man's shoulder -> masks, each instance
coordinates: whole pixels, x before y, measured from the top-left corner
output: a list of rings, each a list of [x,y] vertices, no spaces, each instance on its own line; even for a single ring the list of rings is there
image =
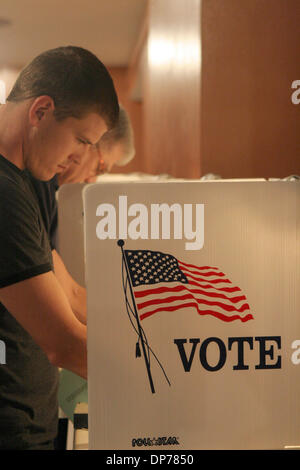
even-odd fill
[[[37,208],[37,204],[31,192],[26,187],[24,180],[20,177],[15,178],[9,175],[6,175],[0,172],[0,211],[2,221],[4,217],[10,219],[14,215],[18,214],[23,217],[36,217]]]
[[[0,169],[0,191],[1,197],[2,197],[6,198],[12,194],[23,194],[24,192],[24,187],[20,178],[15,178],[8,174],[3,173]]]

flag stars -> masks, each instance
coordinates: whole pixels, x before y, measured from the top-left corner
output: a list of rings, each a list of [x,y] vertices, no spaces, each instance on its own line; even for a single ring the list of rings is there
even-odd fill
[[[158,252],[144,251],[136,251],[124,251],[127,258],[127,263],[131,276],[133,284],[134,285],[153,284],[161,282],[175,282],[188,283],[187,279],[180,269],[176,258],[170,255]]]

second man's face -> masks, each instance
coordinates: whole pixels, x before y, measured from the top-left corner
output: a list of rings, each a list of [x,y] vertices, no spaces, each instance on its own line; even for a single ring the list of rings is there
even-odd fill
[[[66,168],[58,174],[58,179],[59,185],[67,183],[77,183],[84,182],[96,173],[99,161],[99,155],[97,149],[94,147],[90,147],[85,153],[81,160],[79,164],[75,162],[73,162]]]
[[[83,182],[90,183],[94,182],[99,175],[111,171],[112,167],[122,161],[123,155],[123,146],[119,143],[115,143],[110,149],[105,151],[98,148],[92,147],[88,150],[82,159],[80,164],[73,163],[58,175],[59,186],[66,183],[76,183]]]

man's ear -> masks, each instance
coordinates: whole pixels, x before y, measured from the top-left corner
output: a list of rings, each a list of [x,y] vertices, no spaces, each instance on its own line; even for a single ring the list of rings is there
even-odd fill
[[[38,97],[34,99],[29,109],[29,120],[30,124],[36,127],[38,127],[40,123],[49,113],[54,111],[55,107],[53,99],[49,96],[45,95]]]

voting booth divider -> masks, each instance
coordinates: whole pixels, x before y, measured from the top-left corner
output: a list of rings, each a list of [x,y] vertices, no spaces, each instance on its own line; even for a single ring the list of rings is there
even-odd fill
[[[88,405],[89,449],[129,450],[280,449],[300,446],[300,401],[299,230],[299,181],[221,181],[108,182],[85,185],[79,184],[61,186],[59,193],[59,250],[72,276],[87,287],[88,317]]]

